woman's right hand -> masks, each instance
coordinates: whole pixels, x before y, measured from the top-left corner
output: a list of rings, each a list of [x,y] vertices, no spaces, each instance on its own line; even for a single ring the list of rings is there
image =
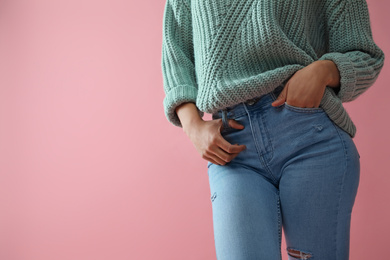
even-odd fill
[[[240,152],[246,149],[246,145],[231,144],[222,137],[221,132],[223,128],[223,123],[221,118],[207,121],[202,120],[198,120],[190,124],[183,127],[184,132],[186,133],[203,159],[207,160],[214,164],[223,165],[235,158]],[[242,130],[245,127],[233,119],[228,119],[229,126],[233,128]]]

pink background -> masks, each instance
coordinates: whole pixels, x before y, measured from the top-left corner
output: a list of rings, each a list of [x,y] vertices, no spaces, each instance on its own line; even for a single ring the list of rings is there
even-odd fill
[[[185,259],[189,260],[215,259],[215,253],[212,226],[212,213],[206,161],[202,159],[182,129],[174,127],[165,118],[162,104],[164,96],[160,63],[162,18],[165,0],[126,1],[122,0],[73,0],[63,1],[41,0],[2,0],[0,6],[0,260],[28,260]],[[389,137],[389,57],[383,71],[373,87],[356,101],[345,105],[358,129],[355,141],[361,155],[361,181],[352,219],[351,259],[383,259],[388,253],[388,243],[390,211],[388,200],[390,196]],[[390,41],[388,12],[390,5],[386,0],[368,0],[374,38],[385,53],[389,53]],[[286,260],[285,245],[283,241],[283,253]],[[205,120],[212,119],[207,114]]]

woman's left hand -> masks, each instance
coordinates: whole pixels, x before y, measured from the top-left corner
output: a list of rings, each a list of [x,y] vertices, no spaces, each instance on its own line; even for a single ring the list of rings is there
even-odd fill
[[[331,83],[335,86],[337,86],[339,82],[339,76],[337,68],[333,62],[328,60],[322,60],[320,61],[316,61],[302,69],[297,71],[288,81],[276,100],[272,104],[272,106],[280,106],[285,102],[290,105],[298,107],[307,108],[319,107],[320,103],[325,91],[326,86]],[[338,82],[334,79],[337,78]]]

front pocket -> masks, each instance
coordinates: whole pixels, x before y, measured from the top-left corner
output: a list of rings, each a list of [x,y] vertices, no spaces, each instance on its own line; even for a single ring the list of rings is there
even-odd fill
[[[286,101],[284,104],[286,109],[289,109],[287,110],[303,113],[313,113],[324,112],[324,109],[321,107],[306,108],[293,106],[288,104]]]

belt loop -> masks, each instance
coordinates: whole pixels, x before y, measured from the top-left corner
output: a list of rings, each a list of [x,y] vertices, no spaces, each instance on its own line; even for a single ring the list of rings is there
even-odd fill
[[[223,109],[222,111],[222,115],[223,129],[225,129],[229,128],[228,119],[227,113],[227,109]]]

